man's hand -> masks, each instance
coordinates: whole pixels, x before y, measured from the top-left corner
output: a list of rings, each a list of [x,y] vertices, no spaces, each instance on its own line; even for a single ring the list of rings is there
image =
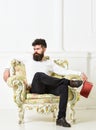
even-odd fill
[[[10,76],[10,69],[7,68],[7,70],[6,68],[3,74],[3,78],[6,83],[7,81],[7,80]]]
[[[84,74],[86,73],[82,73],[81,76],[81,77],[83,81],[83,82],[87,80],[89,78]]]

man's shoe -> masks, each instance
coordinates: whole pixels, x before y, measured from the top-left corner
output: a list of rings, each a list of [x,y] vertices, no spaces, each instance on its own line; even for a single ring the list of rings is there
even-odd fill
[[[81,86],[83,82],[82,80],[70,80],[70,86],[73,87],[77,87],[77,88]]]
[[[64,117],[61,118],[56,120],[56,125],[57,125],[65,127],[71,127],[71,125],[66,121]]]

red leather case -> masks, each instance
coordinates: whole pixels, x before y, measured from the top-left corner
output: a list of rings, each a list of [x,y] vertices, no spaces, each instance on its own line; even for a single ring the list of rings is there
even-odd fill
[[[83,84],[82,88],[80,92],[80,96],[81,95],[86,98],[88,98],[89,95],[93,86],[93,84],[91,82],[85,81]]]

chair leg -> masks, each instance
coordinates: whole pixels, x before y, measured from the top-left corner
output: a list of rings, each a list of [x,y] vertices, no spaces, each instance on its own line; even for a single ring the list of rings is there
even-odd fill
[[[53,120],[56,119],[56,112],[54,111],[52,112],[53,116]]]
[[[52,112],[53,116],[53,120],[55,120],[57,116],[58,106],[58,104],[56,104],[52,106],[52,110],[53,108]]]
[[[75,114],[74,105],[71,105],[70,108],[70,119],[72,123],[75,123],[76,119],[75,118]]]
[[[19,109],[19,122],[17,123],[22,124],[24,120],[24,111],[23,106],[20,106]]]

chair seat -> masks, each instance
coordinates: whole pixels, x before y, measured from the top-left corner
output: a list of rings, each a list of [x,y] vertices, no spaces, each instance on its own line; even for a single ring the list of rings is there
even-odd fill
[[[59,96],[56,96],[52,94],[32,94],[28,93],[26,96],[25,104],[26,103],[33,103],[31,104],[40,103],[58,103],[59,101]]]
[[[28,99],[39,99],[52,98],[59,98],[59,96],[56,96],[52,94],[39,94],[31,93],[33,94],[29,93],[26,95],[27,100]]]

